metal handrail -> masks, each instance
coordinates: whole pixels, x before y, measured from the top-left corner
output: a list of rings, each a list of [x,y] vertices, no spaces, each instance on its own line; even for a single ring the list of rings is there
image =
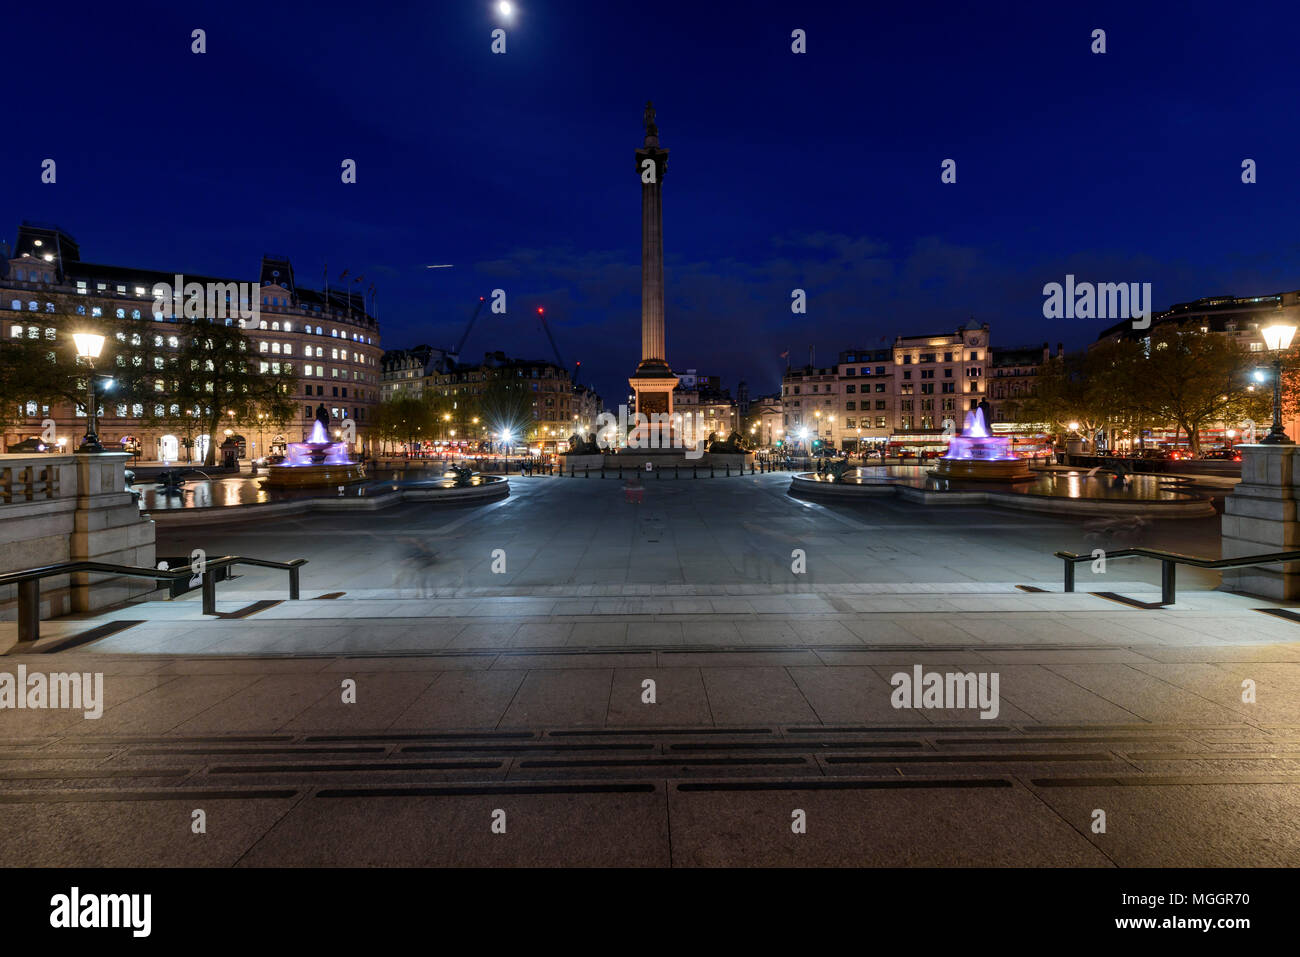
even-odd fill
[[[1300,550],[1285,551],[1260,555],[1218,559],[1210,559],[1142,547],[1131,547],[1104,551],[1104,558],[1108,560],[1135,557],[1156,559],[1162,563],[1161,586],[1162,596],[1160,605],[1174,605],[1176,598],[1176,568],[1178,564],[1214,570],[1240,568],[1300,561]],[[1081,562],[1090,562],[1095,560],[1092,554],[1081,555],[1073,552],[1059,551],[1054,554],[1064,562],[1064,592],[1075,592],[1075,565]]]
[[[0,574],[0,586],[18,585],[18,646],[29,645],[39,639],[40,612],[40,581],[46,578],[88,572],[93,572],[166,581],[192,580],[195,574],[194,563],[173,569],[151,568],[85,560],[79,560]],[[300,567],[308,562],[300,558],[284,562],[241,556],[229,555],[207,560],[201,564],[202,615],[216,615],[216,570],[237,565],[249,565],[287,570],[289,574],[289,600],[300,600]]]

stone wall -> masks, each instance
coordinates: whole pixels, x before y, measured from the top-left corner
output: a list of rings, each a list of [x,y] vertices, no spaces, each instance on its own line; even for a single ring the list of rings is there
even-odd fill
[[[106,453],[98,455],[0,455],[0,573],[77,560],[88,560],[149,567],[155,566],[155,531],[153,521],[143,518],[132,496],[125,489],[125,466],[130,457],[124,453]],[[93,610],[154,590],[154,581],[99,574],[82,573],[46,579],[42,583],[42,618]],[[0,587],[0,618],[15,618],[16,586]]]

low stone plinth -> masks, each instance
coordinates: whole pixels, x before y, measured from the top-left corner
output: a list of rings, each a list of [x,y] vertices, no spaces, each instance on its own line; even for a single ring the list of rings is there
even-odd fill
[[[567,475],[572,471],[576,474],[581,474],[585,471],[598,471],[605,464],[605,456],[601,453],[594,454],[566,454],[559,457],[561,471]]]
[[[144,517],[125,486],[125,467],[130,455],[112,452],[91,455],[77,454],[0,455],[0,571],[12,571],[78,560],[147,567],[155,565],[155,530],[153,522]],[[155,590],[153,580],[96,573],[81,573],[43,579],[40,594],[43,617],[96,610]],[[0,588],[0,619],[14,616],[16,587]]]

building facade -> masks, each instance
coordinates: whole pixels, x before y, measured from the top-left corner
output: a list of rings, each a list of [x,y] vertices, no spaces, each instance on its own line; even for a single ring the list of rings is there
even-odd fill
[[[986,388],[994,422],[1021,422],[1024,402],[1035,394],[1038,375],[1045,364],[1054,357],[1047,342],[1039,346],[998,347],[993,349]],[[1064,355],[1064,346],[1058,343],[1056,356]]]
[[[424,344],[410,349],[387,350],[381,357],[381,376],[380,401],[390,401],[402,398],[422,398],[427,379],[441,370],[447,369],[452,361],[447,352]]]
[[[12,250],[5,252],[0,287],[0,336],[5,341],[22,338],[53,342],[76,332],[96,331],[114,321],[138,324],[138,331],[119,332],[113,347],[116,362],[134,362],[133,348],[181,349],[189,324],[209,322],[238,327],[251,343],[250,359],[261,371],[292,376],[295,410],[290,420],[223,418],[224,430],[239,438],[251,457],[266,455],[276,445],[304,439],[312,427],[317,406],[324,405],[335,423],[354,420],[357,452],[367,447],[369,421],[379,400],[382,352],[377,321],[365,309],[362,295],[298,287],[288,257],[264,255],[255,281],[83,262],[77,240],[57,226],[23,222]],[[211,442],[222,443],[226,435],[196,434],[191,443],[173,426],[158,424],[171,414],[162,388],[156,403],[120,403],[105,395],[99,422],[99,437],[106,448],[134,447],[143,458],[170,461],[201,460]],[[53,419],[59,435],[74,448],[85,430],[85,409],[71,404],[48,406],[25,402],[17,422],[4,430],[5,447],[41,434],[43,421]],[[181,314],[158,303],[156,285],[176,286],[179,278],[204,290],[224,289],[226,298],[213,306],[211,294],[202,296],[202,306],[187,304]],[[235,318],[241,286],[255,318]]]
[[[841,352],[834,367],[790,369],[783,378],[781,398],[782,427],[789,442],[806,446],[816,439],[837,449],[856,451],[883,447],[910,448],[942,443],[945,426],[961,430],[965,413],[976,407],[985,394],[991,359],[989,325],[973,321],[951,333],[897,337],[890,349],[858,349]]]
[[[381,393],[387,401],[403,397],[424,398],[437,404],[446,423],[439,437],[478,442],[499,442],[502,438],[492,431],[496,426],[478,414],[480,399],[493,382],[505,379],[523,382],[531,396],[531,421],[514,440],[550,451],[561,450],[572,434],[594,432],[602,406],[600,395],[588,386],[574,386],[567,370],[547,360],[510,358],[501,351],[486,353],[480,363],[457,362],[450,354],[424,345],[412,349],[391,350],[383,355]]]
[[[722,440],[740,428],[741,419],[737,401],[730,395],[730,390],[722,388],[720,376],[701,374],[694,369],[688,369],[686,373],[679,376],[679,383],[673,392],[674,413],[691,417],[699,436],[705,438],[713,432]]]

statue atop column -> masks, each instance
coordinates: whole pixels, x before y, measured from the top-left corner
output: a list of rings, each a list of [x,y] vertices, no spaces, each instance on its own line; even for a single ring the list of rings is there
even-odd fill
[[[658,147],[658,132],[657,125],[655,121],[656,113],[652,101],[648,100],[643,115],[643,122],[646,132],[644,145],[647,147]]]

